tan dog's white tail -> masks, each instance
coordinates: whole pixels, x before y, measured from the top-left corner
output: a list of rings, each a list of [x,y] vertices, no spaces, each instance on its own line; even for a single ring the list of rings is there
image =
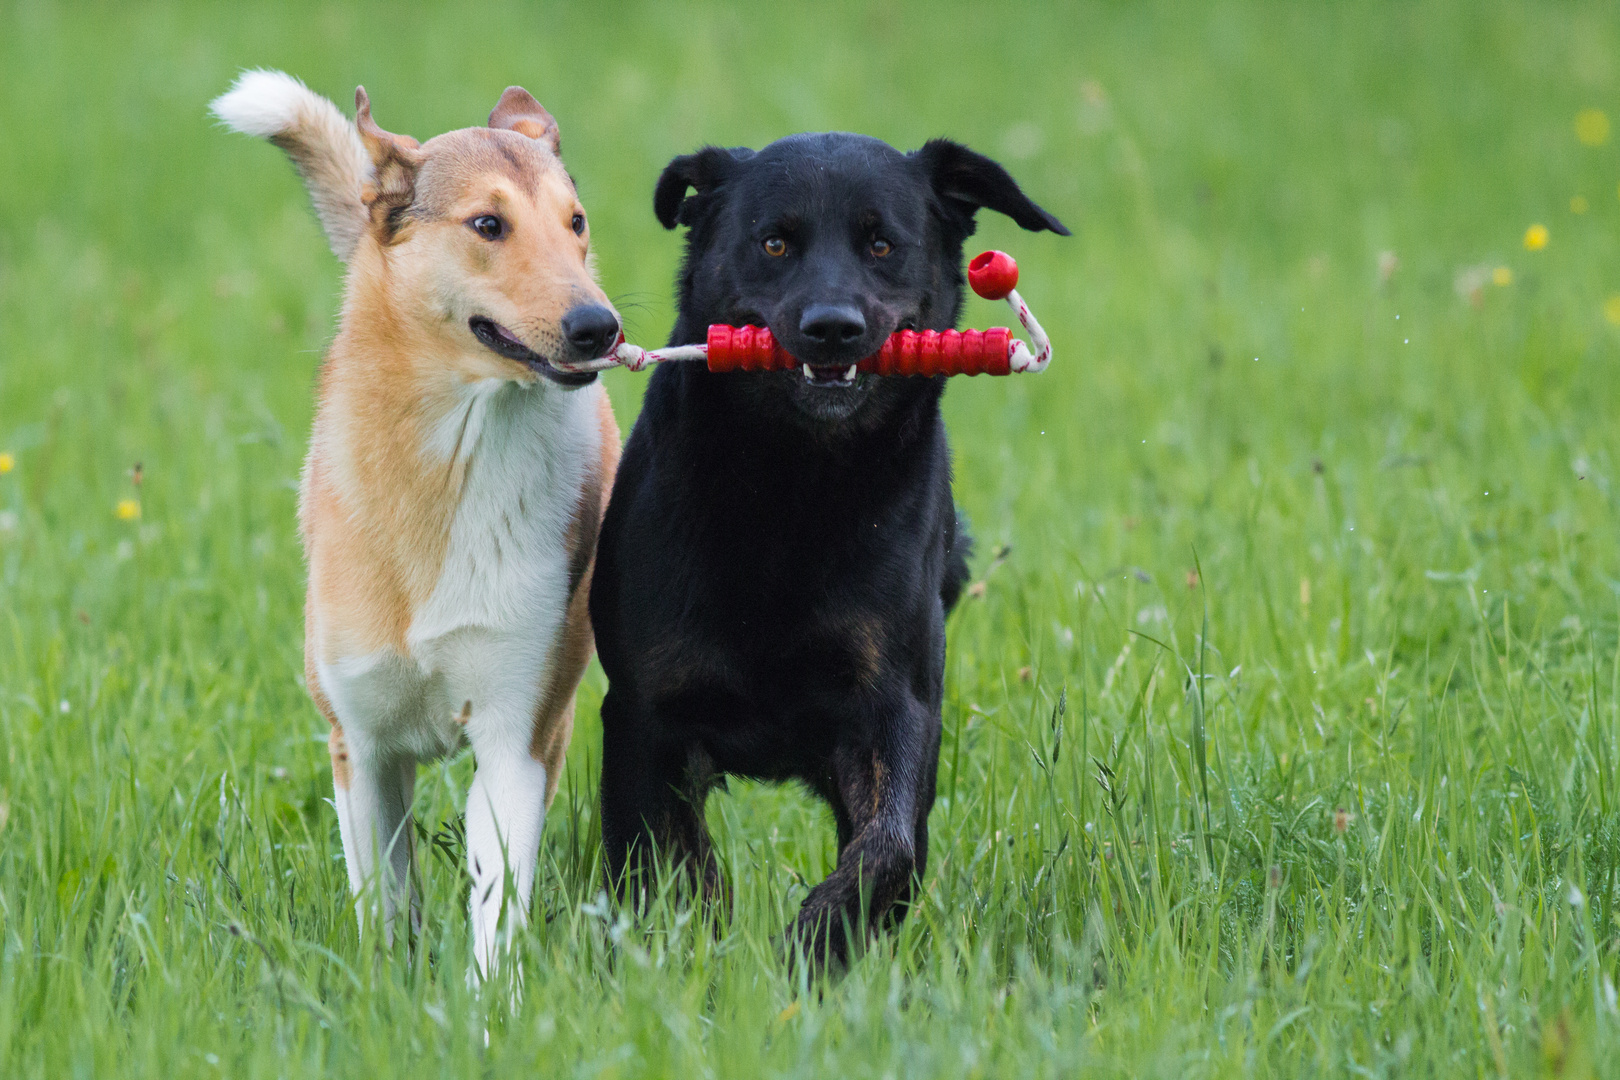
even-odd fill
[[[303,179],[335,255],[347,263],[365,229],[369,217],[362,201],[362,189],[372,176],[372,161],[355,125],[329,100],[309,90],[301,80],[277,70],[251,70],[243,72],[231,89],[211,103],[212,114],[235,131],[266,139],[287,153]]]

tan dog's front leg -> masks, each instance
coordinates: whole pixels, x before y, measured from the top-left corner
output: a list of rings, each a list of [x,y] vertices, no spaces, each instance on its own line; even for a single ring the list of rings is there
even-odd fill
[[[362,931],[380,914],[386,942],[392,946],[396,915],[409,904],[415,921],[415,905],[411,887],[414,848],[409,811],[414,788],[415,762],[408,758],[386,759],[363,745],[355,747],[339,725],[334,723],[329,741],[334,777],[334,800],[338,813],[346,866]],[[380,896],[380,905],[367,899]]]
[[[536,872],[538,851],[547,802],[548,773],[544,764],[530,756],[526,739],[512,737],[516,724],[508,728],[498,722],[481,724],[475,718],[468,731],[477,764],[466,807],[467,852],[472,884],[469,903],[476,973],[486,979],[510,944],[510,931],[525,925]],[[508,917],[506,934],[501,933],[502,912]],[[516,895],[506,893],[508,875]]]

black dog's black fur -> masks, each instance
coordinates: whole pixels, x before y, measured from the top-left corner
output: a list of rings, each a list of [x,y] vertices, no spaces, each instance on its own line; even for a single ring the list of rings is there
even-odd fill
[[[795,928],[797,939],[817,958],[847,956],[847,928],[903,915],[925,862],[940,739],[945,617],[967,577],[966,546],[952,501],[948,444],[939,409],[944,379],[858,377],[853,385],[827,386],[899,328],[953,328],[962,302],[962,248],[981,206],[1006,213],[1027,229],[1068,233],[1062,224],[1028,199],[1001,166],[950,141],[936,140],[907,155],[877,140],[845,133],[787,137],[758,152],[710,148],[673,160],[657,183],[654,208],[664,226],[690,228],[671,344],[702,343],[709,323],[765,325],[812,373],[712,374],[697,364],[669,364],[655,371],[622,461],[601,534],[590,601],[598,649],[611,686],[603,705],[602,831],[610,875],[619,889],[637,889],[656,856],[684,865],[708,897],[720,894],[722,882],[703,819],[704,796],[725,774],[802,782],[831,804],[838,825],[838,867],[806,898]]]

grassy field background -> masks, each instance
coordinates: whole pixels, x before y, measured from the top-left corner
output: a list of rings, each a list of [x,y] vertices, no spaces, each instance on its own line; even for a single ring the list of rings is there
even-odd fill
[[[64,4],[2,1],[0,25],[0,1076],[80,1077],[528,1076],[1620,1076],[1620,558],[1615,485],[1620,482],[1620,143],[1591,108],[1620,118],[1620,14],[1606,3],[875,4],[503,6]],[[642,344],[663,339],[678,243],[651,216],[651,185],[665,160],[707,142],[756,145],[799,129],[852,128],[910,147],[946,133],[997,156],[1076,236],[1029,235],[987,214],[978,239],[1014,251],[1058,358],[1039,378],[957,380],[946,397],[961,501],[977,526],[979,591],[952,619],[941,784],[924,904],[837,983],[808,990],[776,960],[773,938],[835,855],[829,815],[794,791],[738,785],[710,805],[737,904],[716,926],[674,903],[635,926],[601,902],[594,804],[601,671],[588,676],[566,777],[549,821],[521,995],[469,992],[456,814],[472,769],[466,756],[423,769],[416,793],[429,897],[417,950],[358,941],[347,899],[321,721],[301,688],[301,567],[293,509],[318,357],[332,331],[340,278],[291,168],[273,148],[213,128],[204,109],[243,66],[283,67],[344,104],[363,81],[383,127],[422,136],[481,121],[507,83],[524,83],[555,113],[591,219],[603,279]],[[606,376],[623,424],[633,420],[645,376]],[[1004,309],[973,300],[968,325],[1003,323]]]

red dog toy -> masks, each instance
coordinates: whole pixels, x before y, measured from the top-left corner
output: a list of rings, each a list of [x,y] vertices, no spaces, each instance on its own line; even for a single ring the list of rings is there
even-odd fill
[[[856,364],[858,371],[879,375],[1003,375],[1044,370],[1052,358],[1049,340],[1017,292],[1018,268],[1012,257],[1001,251],[986,251],[969,262],[969,282],[975,293],[989,300],[1006,299],[1030,338],[1029,346],[1002,327],[981,331],[900,331],[890,336],[878,353]],[[768,327],[734,327],[718,324],[709,326],[706,344],[646,350],[621,340],[610,356],[577,364],[553,363],[569,371],[597,371],[621,365],[637,371],[657,362],[703,360],[713,372],[794,370],[801,364],[777,343]]]

